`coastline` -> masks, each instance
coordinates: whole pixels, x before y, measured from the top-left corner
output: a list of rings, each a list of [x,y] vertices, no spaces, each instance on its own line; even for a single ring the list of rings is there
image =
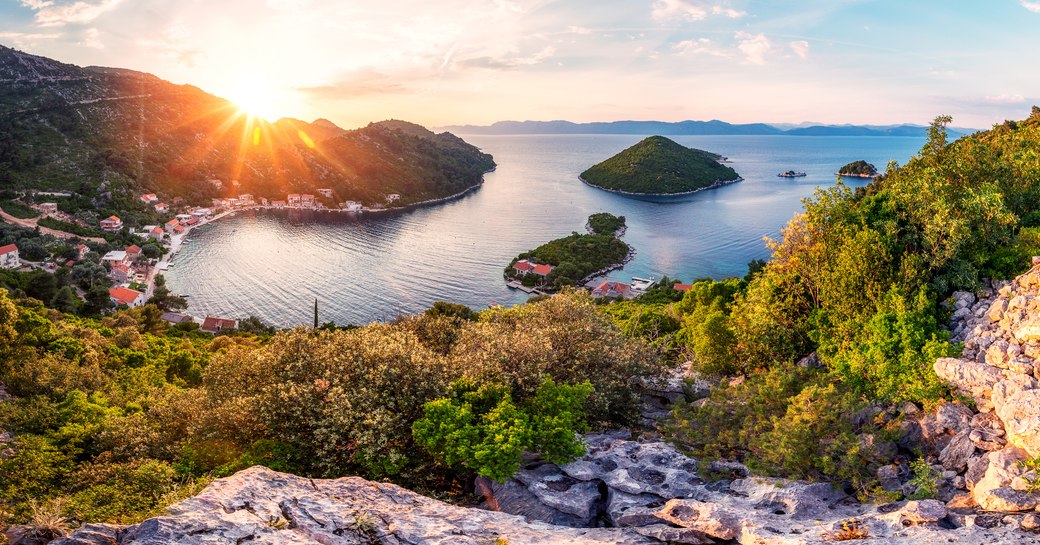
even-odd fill
[[[625,243],[628,248],[627,254],[621,262],[612,264],[583,278],[578,282],[576,287],[580,288],[584,287],[593,280],[615,270],[623,269],[634,257],[636,253],[635,247],[627,243]]]
[[[870,179],[876,178],[880,176],[880,174],[875,174],[871,175],[865,174],[844,174],[839,172],[834,174],[837,176],[844,177],[863,178]]]
[[[588,181],[579,175],[578,178],[583,183],[591,187],[607,192],[629,196],[665,197],[674,196],[681,196],[690,195],[704,190],[713,189],[740,182],[744,180],[740,175],[736,179],[730,180],[717,180],[708,186],[685,192],[673,193],[642,193],[630,192],[605,188],[594,184]]]

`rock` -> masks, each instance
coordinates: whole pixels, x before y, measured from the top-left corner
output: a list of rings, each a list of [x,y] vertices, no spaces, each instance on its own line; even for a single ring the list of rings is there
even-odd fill
[[[5,533],[8,545],[46,545],[58,536],[54,535],[49,532],[43,533],[37,532],[35,528],[28,526],[16,525],[6,529]]]
[[[1007,442],[1003,437],[1004,433],[1003,429],[981,428],[975,428],[970,431],[969,437],[970,441],[978,448],[987,451],[992,451],[999,450],[1005,447]]]
[[[976,494],[976,498],[982,508],[990,511],[1013,512],[1018,512],[1031,510],[1037,507],[1040,503],[1040,499],[1037,495],[1016,490],[1008,486],[1002,486],[985,493],[981,499]]]
[[[1022,343],[1040,341],[1040,318],[1032,318],[1021,323],[1012,331],[1015,339]]]
[[[756,508],[764,509],[768,508],[771,512],[797,518],[810,518],[815,513],[827,512],[835,505],[848,499],[848,495],[827,483],[813,483],[787,482],[776,479],[756,478],[734,480],[730,487],[733,491],[745,495]]]
[[[1007,433],[1007,438],[1010,443],[1023,449],[1032,457],[1040,456],[1040,390],[1030,389],[1011,393],[997,409],[997,413],[1003,422]]]
[[[964,471],[967,467],[969,458],[974,454],[976,449],[975,445],[970,438],[970,430],[964,429],[953,438],[940,454],[939,461],[945,469],[958,472]]]
[[[579,528],[588,525],[589,519],[562,512],[545,504],[521,482],[511,479],[503,483],[497,483],[487,478],[479,477],[475,483],[476,493],[485,498],[480,508],[520,516],[530,522],[542,522],[555,525]]]
[[[980,456],[976,456],[968,460],[968,468],[964,476],[968,489],[973,490],[977,483],[982,480],[986,473],[989,465],[989,459],[988,454]]]
[[[815,351],[809,355],[799,360],[796,365],[803,368],[823,368],[823,363]]]
[[[934,365],[934,370],[941,379],[951,385],[961,393],[972,397],[980,408],[989,405],[989,398],[993,387],[1002,377],[999,369],[988,365],[954,358],[938,358]]]
[[[637,528],[633,528],[633,531],[661,543],[689,545],[715,545],[715,541],[702,533],[694,529],[684,528],[678,528],[664,524],[659,524]]]
[[[1010,504],[1020,505],[1024,503],[1024,498],[1012,497],[1010,493],[1019,493],[1009,487],[1013,479],[1026,471],[1019,464],[1028,458],[1024,450],[1014,447],[1010,447],[999,451],[995,451],[988,454],[989,463],[984,476],[974,486],[973,492],[976,502],[985,510],[1002,510]],[[1005,492],[994,495],[995,490],[1007,488]]]
[[[990,306],[987,312],[988,319],[992,322],[999,322],[1003,317],[1008,305],[1006,299],[996,299]]]
[[[123,532],[119,526],[107,524],[86,524],[76,531],[75,543],[78,545],[117,545],[121,543],[121,539]],[[60,538],[51,542],[51,545],[67,545],[73,540],[66,538]]]
[[[572,478],[584,481],[601,480],[609,487],[630,494],[653,494],[663,498],[684,497],[690,496],[703,481],[697,474],[697,461],[685,456],[663,441],[638,442],[622,440],[615,437],[599,435],[590,435],[586,437],[589,445],[588,453],[581,459],[561,467],[563,472]]]
[[[965,477],[961,475],[957,475],[950,480],[950,485],[954,488],[959,490],[963,490],[967,489],[967,486]]]
[[[946,517],[947,515],[947,508],[943,503],[932,499],[927,500],[911,501],[900,511],[900,517],[904,525],[913,525],[930,523],[934,523]]]
[[[615,526],[621,527],[628,526],[646,526],[660,523],[660,519],[654,514],[665,503],[664,499],[651,494],[632,495],[608,488],[606,511],[607,519]]]
[[[1020,522],[1020,527],[1024,530],[1031,531],[1035,531],[1040,530],[1040,516],[1034,513],[1030,513],[1025,515]]]
[[[577,517],[581,526],[588,526],[599,514],[603,499],[596,482],[580,481],[564,474],[558,466],[546,463],[532,469],[521,469],[513,478],[521,483],[545,505],[564,513]]]
[[[723,540],[733,540],[739,535],[741,527],[741,520],[732,512],[713,503],[708,503],[695,500],[671,499],[655,514],[660,518],[684,528],[690,528],[712,537]]]
[[[902,482],[900,478],[900,472],[898,466],[890,464],[881,467],[877,470],[876,474],[880,484],[885,491],[894,492],[901,490]]]

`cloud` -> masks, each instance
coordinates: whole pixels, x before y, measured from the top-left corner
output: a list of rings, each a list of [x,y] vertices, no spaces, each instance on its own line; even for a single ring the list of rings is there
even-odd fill
[[[0,32],[0,40],[14,46],[19,49],[28,50],[34,49],[42,41],[59,39],[62,35],[55,33],[33,33],[11,32]]]
[[[735,33],[735,38],[739,41],[738,48],[745,57],[745,62],[752,64],[761,65],[765,64],[767,55],[773,50],[773,46],[765,35],[761,33],[753,35],[744,31]]]
[[[492,69],[512,69],[524,66],[531,66],[539,64],[548,59],[554,56],[556,51],[554,47],[548,46],[536,53],[527,57],[511,55],[496,57],[486,56],[474,57],[458,61],[456,64],[469,67]]]
[[[675,52],[681,55],[698,55],[703,54],[722,57],[731,56],[731,53],[720,47],[712,40],[707,38],[700,38],[698,39],[690,39],[681,41],[675,44],[672,48]]]
[[[1020,3],[1024,8],[1032,12],[1036,13],[1040,13],[1040,2],[1034,2],[1023,0]]]
[[[678,19],[688,21],[702,21],[710,15],[724,16],[730,18],[738,18],[743,16],[747,13],[717,4],[713,5],[703,0],[654,0],[651,13],[653,19],[661,21]]]
[[[1008,94],[1004,93],[1002,94],[985,96],[984,101],[991,104],[1021,104],[1027,102],[1024,96],[1020,94]]]
[[[588,28],[580,26],[572,25],[567,27],[567,32],[575,34],[584,35],[591,34],[592,30]]]
[[[332,83],[322,85],[294,88],[298,91],[316,98],[338,100],[355,98],[369,95],[402,94],[412,92],[408,87],[388,75],[378,71],[371,67],[366,67],[345,74]]]
[[[80,0],[70,3],[60,3],[56,0],[20,0],[23,6],[29,8],[35,12],[35,21],[42,26],[62,26],[66,24],[87,24],[93,21],[103,14],[118,7],[124,0],[101,0],[97,2],[91,2]]]
[[[178,64],[190,67],[196,66],[196,57],[200,54],[200,50],[194,46],[193,36],[190,28],[175,24],[162,31],[157,38],[138,41],[140,46],[153,50],[156,56],[173,61]]]
[[[794,52],[798,56],[803,59],[807,59],[810,49],[810,45],[808,41],[802,40],[788,42],[788,45]]]
[[[100,39],[100,31],[96,28],[88,28],[82,32],[82,39],[76,44],[80,46],[97,49],[102,49],[104,46]]]

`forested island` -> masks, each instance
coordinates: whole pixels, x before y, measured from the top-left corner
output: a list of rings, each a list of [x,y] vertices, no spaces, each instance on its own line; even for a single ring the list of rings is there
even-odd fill
[[[588,234],[582,234],[575,232],[568,236],[550,241],[530,251],[522,253],[512,260],[504,272],[506,280],[518,282],[526,287],[537,287],[551,292],[567,286],[577,286],[591,277],[621,266],[630,258],[633,249],[617,236],[624,232],[625,222],[624,216],[615,216],[605,212],[591,215],[587,224]]]
[[[638,195],[679,195],[740,181],[740,177],[734,169],[720,163],[721,155],[693,148],[688,148],[662,136],[651,136],[583,172],[579,178],[587,184],[613,192]]]
[[[841,167],[837,173],[840,176],[867,178],[872,178],[878,176],[878,171],[874,165],[863,160],[856,160],[858,161],[851,162]]]

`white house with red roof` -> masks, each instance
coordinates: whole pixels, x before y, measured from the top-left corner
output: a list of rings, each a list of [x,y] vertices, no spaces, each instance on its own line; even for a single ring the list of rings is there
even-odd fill
[[[15,244],[9,244],[4,246],[0,246],[0,268],[9,269],[17,268],[21,265],[18,248]]]
[[[172,219],[167,222],[164,225],[166,232],[172,233],[176,227],[180,225],[181,221],[178,219]]]
[[[289,206],[299,205],[301,201],[301,194],[288,194],[287,199]]]
[[[162,241],[164,237],[164,231],[163,227],[157,226],[148,232],[148,237],[158,241]]]
[[[545,277],[555,268],[553,266],[545,264],[535,264],[530,273],[540,276]]]
[[[118,306],[123,305],[130,307],[135,307],[143,305],[145,301],[145,294],[141,292],[124,287],[114,287],[109,290],[111,301]]]
[[[513,268],[517,275],[522,276],[527,274],[534,269],[535,265],[528,260],[524,259],[525,260],[518,260],[515,264],[514,262]]]
[[[158,198],[156,194],[152,193],[144,194],[140,195],[140,200],[145,203],[150,204],[158,202]]]
[[[129,261],[135,259],[141,255],[142,249],[135,244],[125,248],[126,257]]]
[[[124,283],[128,282],[131,273],[131,269],[129,265],[122,263],[116,263],[112,265],[108,276],[113,282],[120,283]]]
[[[123,223],[119,217],[113,215],[109,217],[100,221],[99,223],[102,230],[109,232],[115,232],[121,230],[123,226]]]
[[[200,328],[201,331],[203,331],[215,334],[223,330],[236,328],[238,323],[237,320],[216,317],[206,316]]]
[[[593,296],[600,297],[610,297],[614,298],[619,297],[623,297],[631,291],[631,285],[610,280],[606,280],[591,291]]]
[[[161,203],[156,203],[154,206],[155,211],[159,213],[165,213],[169,211],[169,205],[165,203],[159,202]]]

